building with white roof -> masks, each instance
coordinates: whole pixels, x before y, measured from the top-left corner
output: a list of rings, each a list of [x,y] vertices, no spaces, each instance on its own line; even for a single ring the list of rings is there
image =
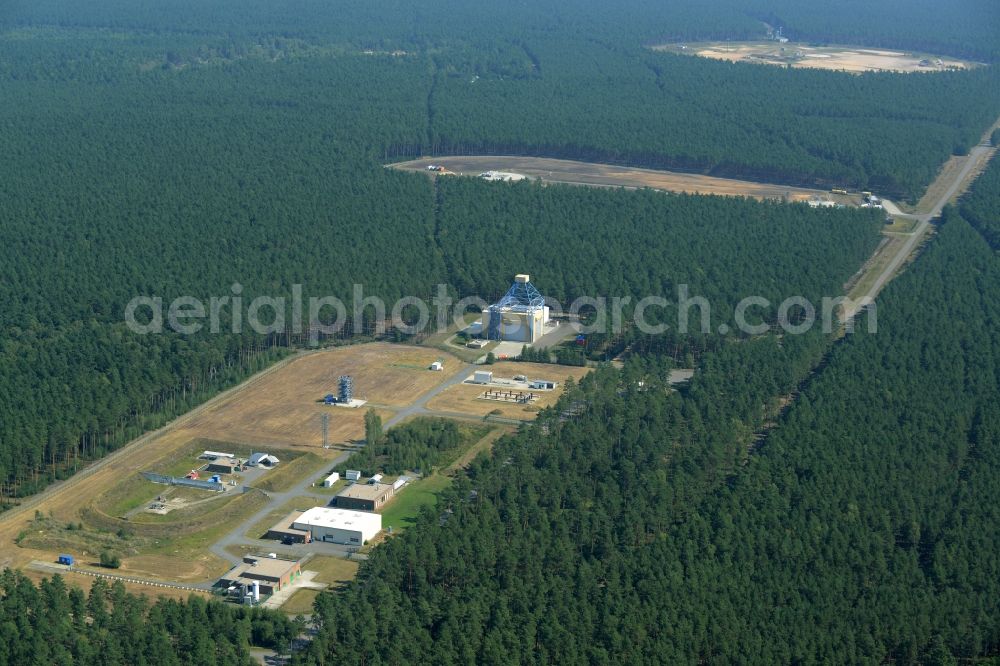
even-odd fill
[[[324,541],[334,543],[360,546],[376,536],[382,530],[382,518],[380,514],[345,509],[322,507],[315,507],[306,511],[291,524],[294,529],[311,532],[312,541]]]

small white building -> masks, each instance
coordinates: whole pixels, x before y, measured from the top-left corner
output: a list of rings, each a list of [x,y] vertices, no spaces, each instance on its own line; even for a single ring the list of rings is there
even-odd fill
[[[218,458],[236,458],[235,454],[231,453],[218,452],[206,450],[200,457],[201,459],[214,460]]]
[[[493,371],[476,371],[474,374],[472,383],[479,384],[489,384],[493,382]]]
[[[553,390],[557,387],[557,383],[549,380],[536,379],[529,382],[529,388],[533,390]]]
[[[324,479],[323,483],[323,487],[331,487],[340,480],[340,476],[339,472],[334,472]]]
[[[345,478],[349,481],[359,481],[361,477],[361,472],[358,470],[346,470]]]
[[[440,361],[435,361],[428,367],[432,371],[442,371],[443,369],[443,363]]]
[[[294,529],[311,532],[312,541],[317,541],[360,546],[375,537],[382,529],[382,517],[377,513],[325,507],[314,507],[303,513],[292,525]]]
[[[369,480],[369,484],[377,484],[381,482],[383,478],[383,474],[374,474]]]

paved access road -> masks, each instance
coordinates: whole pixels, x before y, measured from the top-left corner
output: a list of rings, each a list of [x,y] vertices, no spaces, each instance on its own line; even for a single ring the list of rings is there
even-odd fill
[[[270,499],[267,505],[237,525],[226,535],[210,547],[211,553],[236,565],[242,560],[225,549],[231,546],[250,546],[298,557],[307,552],[345,557],[354,551],[354,547],[325,543],[304,544],[288,547],[279,547],[275,542],[245,537],[246,532],[275,509],[299,497],[308,497],[316,499],[317,505],[327,505],[332,498],[328,495],[322,495],[312,492],[312,484],[321,470],[316,470],[306,475],[287,491],[266,493]],[[448,388],[463,381],[473,373],[475,365],[462,363],[446,380],[423,394],[409,406],[401,409],[383,425],[387,429],[413,416],[434,413],[426,408],[427,402]],[[345,452],[334,459],[323,462],[325,470],[341,464],[347,460],[352,452]]]
[[[954,175],[945,190],[928,213],[912,214],[901,213],[894,205],[889,209],[893,216],[917,221],[917,225],[870,287],[859,303],[872,302],[885,285],[896,275],[902,265],[912,254],[930,228],[930,222],[941,215],[942,210],[957,192],[969,183],[973,170],[981,161],[992,157],[997,148],[981,144],[971,150],[961,169]],[[847,320],[857,314],[862,308],[860,304],[854,304],[845,313]]]

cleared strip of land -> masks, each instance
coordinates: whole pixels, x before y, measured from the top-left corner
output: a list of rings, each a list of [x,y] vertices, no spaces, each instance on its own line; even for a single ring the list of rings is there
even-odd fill
[[[871,71],[915,72],[928,72],[967,69],[978,65],[972,62],[931,54],[835,45],[815,46],[804,43],[768,40],[748,42],[716,42],[661,45],[650,47],[654,50],[738,62],[745,62],[786,67],[823,69],[856,73]]]
[[[430,165],[441,166],[458,175],[475,176],[488,170],[518,173],[545,182],[633,189],[644,188],[693,194],[712,194],[730,196],[747,196],[762,199],[778,199],[802,202],[813,197],[833,198],[828,191],[715,177],[697,174],[638,168],[549,158],[510,156],[450,156],[425,158],[387,165],[397,169],[435,173],[427,170]]]

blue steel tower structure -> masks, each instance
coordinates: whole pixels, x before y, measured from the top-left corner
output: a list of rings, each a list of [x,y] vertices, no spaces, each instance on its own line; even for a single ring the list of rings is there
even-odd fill
[[[488,325],[484,336],[489,340],[500,340],[502,317],[504,311],[518,313],[529,314],[542,309],[545,303],[545,299],[537,289],[530,283],[528,275],[519,275],[515,277],[515,281],[503,297],[496,303],[488,307]]]

